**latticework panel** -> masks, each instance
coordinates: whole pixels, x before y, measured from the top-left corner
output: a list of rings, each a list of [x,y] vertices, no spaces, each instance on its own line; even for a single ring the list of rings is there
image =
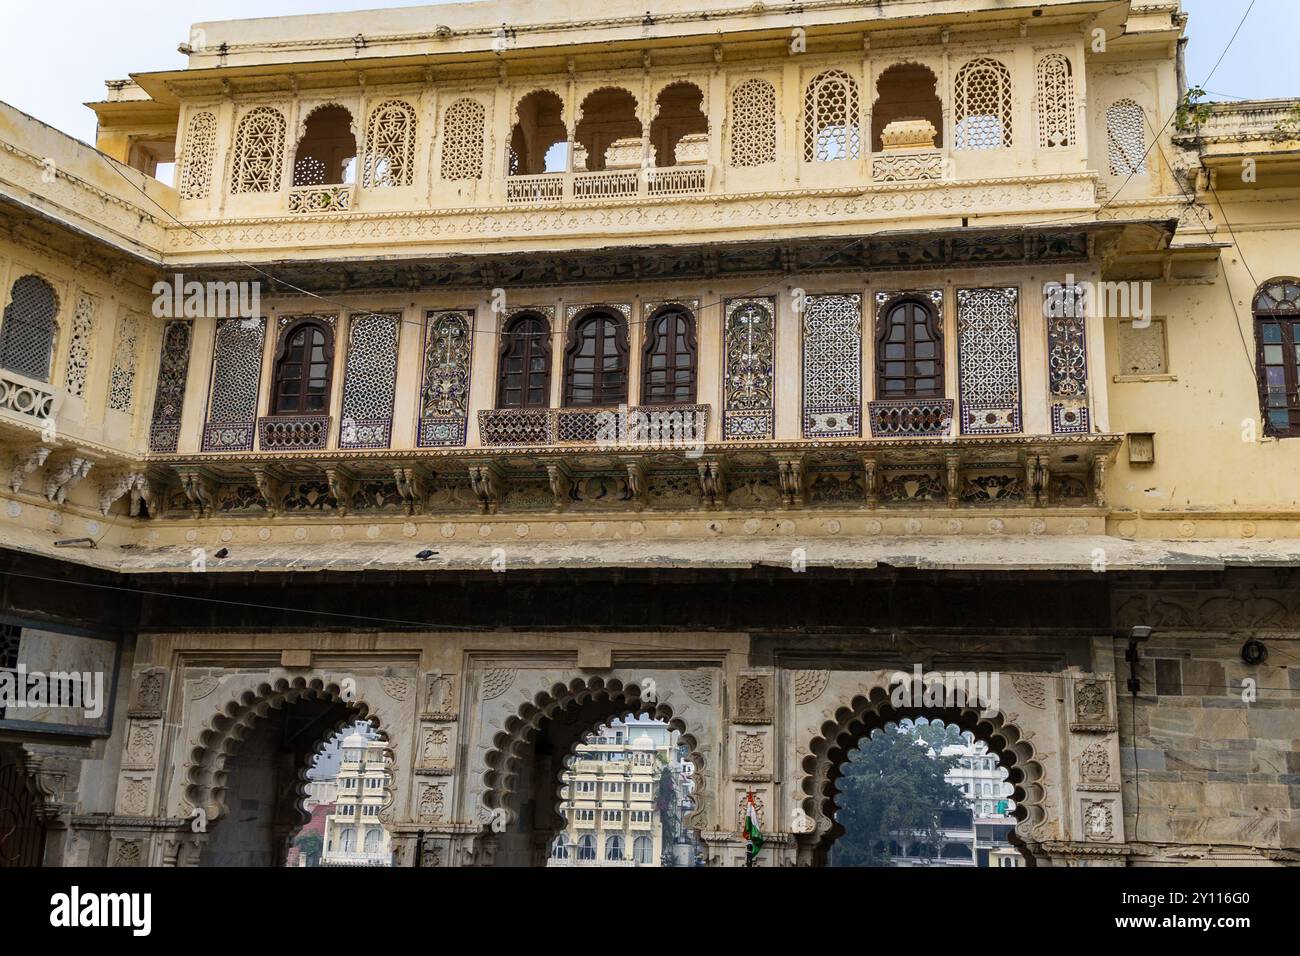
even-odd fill
[[[163,332],[158,375],[150,432],[150,452],[174,453],[177,449],[191,348],[192,322],[175,319],[166,323]]]
[[[409,186],[414,183],[414,166],[417,119],[415,109],[403,100],[391,100],[378,105],[370,114],[367,127],[365,148],[366,152],[363,168],[363,184],[366,188]]]
[[[1146,143],[1145,115],[1140,105],[1131,99],[1126,98],[1117,101],[1107,109],[1106,116],[1110,174],[1120,176],[1140,175],[1144,172],[1147,148]]]
[[[217,142],[217,115],[210,111],[201,111],[192,116],[187,125],[183,150],[183,156],[178,183],[178,191],[182,199],[190,200],[207,198],[210,192],[214,160]]]
[[[84,396],[88,375],[91,344],[94,334],[97,306],[96,299],[82,292],[78,296],[73,318],[65,378],[65,387],[70,395],[78,397]]]
[[[737,85],[731,93],[730,151],[730,165],[734,167],[753,167],[776,162],[776,94],[774,86],[768,81],[760,78],[750,78]]]
[[[286,129],[286,120],[279,110],[268,106],[254,108],[242,118],[237,129],[232,170],[231,193],[273,193],[279,191],[282,175]]]
[[[1086,397],[1088,389],[1087,380],[1088,375],[1086,339],[1086,291],[1077,285],[1074,289],[1061,288],[1049,301],[1047,310],[1049,391],[1053,396],[1073,398]]]
[[[424,349],[424,361],[421,392],[419,446],[428,447],[464,444],[468,409],[472,344],[473,312],[468,310],[432,311],[427,316]]]
[[[110,377],[108,405],[111,410],[127,412],[133,409],[141,323],[139,316],[132,314],[123,314],[118,324]]]
[[[775,301],[772,297],[728,299],[725,308],[724,357],[725,361],[723,433],[725,438],[757,439],[770,438],[772,434],[774,401]]]
[[[1014,288],[957,290],[958,351],[961,424],[962,434],[1005,434],[1020,432],[1020,360],[1018,306],[1018,290]]]
[[[981,150],[1005,148],[1012,146],[1012,85],[1009,71],[1000,61],[982,57],[965,64],[957,74],[955,92],[955,147],[962,150]]]
[[[478,179],[482,178],[483,164],[485,113],[484,106],[475,99],[463,98],[452,103],[444,113],[441,165],[441,177],[444,181]]]
[[[831,70],[818,75],[806,87],[804,103],[804,161],[819,162],[858,158],[861,151],[861,130],[859,118],[858,87],[853,79],[841,71]]]
[[[1062,53],[1051,53],[1039,60],[1036,73],[1037,116],[1040,148],[1056,148],[1076,145],[1076,109],[1074,80],[1069,59]]]
[[[861,431],[861,383],[862,299],[860,294],[826,294],[806,297],[803,318],[803,432],[805,438],[856,435]]]
[[[351,320],[341,419],[340,447],[349,448],[388,447],[391,443],[391,428],[395,391],[400,315],[367,313],[353,316]]]
[[[251,450],[254,438],[254,429],[266,328],[264,318],[240,319],[224,319],[217,329],[214,348],[214,362],[207,428],[204,437],[204,450]]]
[[[27,275],[18,279],[13,285],[9,304],[6,308],[0,330],[0,367],[27,377],[45,382],[49,381],[57,328],[58,300],[53,288],[43,279],[34,275]]]

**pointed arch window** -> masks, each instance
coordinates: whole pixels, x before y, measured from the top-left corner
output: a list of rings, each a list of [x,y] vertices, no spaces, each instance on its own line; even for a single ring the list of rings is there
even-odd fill
[[[15,281],[0,327],[0,367],[38,381],[49,382],[57,329],[58,299],[53,288],[46,280],[34,275],[26,275]]]
[[[320,415],[328,413],[333,355],[333,332],[326,323],[313,318],[301,320],[289,326],[282,337],[275,365],[274,384],[271,409],[273,415],[293,415],[297,414]]]
[[[891,303],[884,311],[878,324],[876,344],[876,365],[877,395],[878,399],[935,398],[944,396],[943,343],[937,315],[932,304],[919,297],[908,296]]]
[[[565,358],[565,383],[564,402],[566,406],[615,405],[628,400],[628,355],[626,318],[614,310],[592,309],[578,315],[571,327]]]
[[[391,100],[378,105],[370,114],[366,135],[363,171],[363,185],[368,188],[412,186],[414,180],[414,163],[417,120],[415,109],[404,100]]]
[[[1253,309],[1256,332],[1259,393],[1266,434],[1276,437],[1300,437],[1300,278],[1280,278],[1265,283],[1256,294]]]
[[[510,317],[503,331],[499,367],[497,408],[546,408],[550,403],[551,333],[549,322],[539,313],[527,312]]]
[[[696,328],[694,318],[686,308],[677,306],[667,306],[654,313],[647,325],[642,376],[641,403],[649,405],[682,403],[689,404],[696,401],[697,355]]]
[[[242,118],[237,129],[231,188],[232,193],[272,193],[280,191],[286,131],[286,122],[282,113],[273,107],[257,107]]]

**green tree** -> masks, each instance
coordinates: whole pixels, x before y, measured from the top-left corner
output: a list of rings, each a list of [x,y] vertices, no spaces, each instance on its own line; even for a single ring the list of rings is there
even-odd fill
[[[860,867],[889,866],[889,843],[898,834],[908,834],[911,841],[937,847],[940,839],[941,811],[965,807],[963,793],[944,777],[957,763],[957,758],[937,755],[943,743],[961,742],[960,732],[935,722],[925,726],[879,731],[860,744],[843,766],[839,787],[837,820],[846,830],[833,846],[830,856],[831,866]],[[932,750],[930,737],[940,744]]]
[[[323,839],[319,833],[309,832],[300,835],[295,841],[295,845],[306,860],[309,867],[317,865],[323,849]]]

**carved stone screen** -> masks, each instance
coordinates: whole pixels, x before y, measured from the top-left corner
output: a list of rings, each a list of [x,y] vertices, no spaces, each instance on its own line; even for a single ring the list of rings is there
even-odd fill
[[[242,118],[237,129],[231,186],[231,193],[272,193],[279,191],[282,174],[286,129],[285,117],[276,109],[264,106],[253,109]]]
[[[1140,175],[1145,171],[1146,149],[1145,115],[1142,109],[1134,100],[1125,98],[1118,101],[1107,109],[1106,116],[1110,174],[1118,176],[1131,176]]]
[[[181,418],[190,359],[192,323],[184,320],[168,321],[164,326],[158,376],[150,432],[150,452],[173,453],[177,451]]]
[[[961,433],[975,435],[1008,434],[1021,432],[1020,362],[1018,307],[1018,290],[1014,288],[966,289],[957,291],[957,323]]]
[[[214,159],[217,142],[217,117],[212,111],[201,111],[192,116],[187,125],[178,188],[181,198],[189,200],[207,198],[210,191]]]
[[[1005,148],[1012,145],[1012,91],[1010,73],[1003,64],[993,59],[983,58],[968,62],[957,74],[955,94],[955,147],[960,150],[981,150]]]
[[[417,120],[414,108],[403,100],[391,100],[381,104],[371,111],[366,133],[366,152],[363,170],[363,185],[368,188],[410,186],[414,181],[414,167]]]
[[[809,295],[805,300],[802,325],[803,339],[803,434],[805,438],[849,436],[859,435],[861,430],[861,385],[862,297],[858,294]]]
[[[773,436],[775,328],[775,299],[770,297],[729,299],[725,304],[724,355],[725,359],[723,433],[724,439],[765,439]]]
[[[858,90],[856,82],[846,74],[836,69],[817,75],[806,87],[804,103],[804,162],[820,162],[858,158],[861,150],[861,129],[859,117]]]
[[[1086,333],[1086,318],[1087,310],[1086,291],[1081,285],[1070,289],[1057,285],[1047,299],[1048,371],[1051,404],[1052,432],[1057,433],[1086,433],[1091,429],[1088,405],[1088,371]]]
[[[131,411],[134,405],[137,361],[141,331],[141,322],[139,316],[124,312],[119,318],[110,377],[108,407],[113,410],[127,412]]]
[[[215,338],[213,374],[208,416],[203,441],[203,451],[247,451],[253,448],[258,397],[266,326],[263,318],[250,319],[228,318],[219,323]]]
[[[423,354],[423,369],[420,399],[420,417],[418,443],[420,447],[457,446],[465,444],[468,407],[474,314],[472,310],[431,311],[427,316]]]
[[[93,297],[81,292],[77,298],[73,319],[65,377],[65,387],[70,395],[78,397],[84,396],[88,375],[91,345],[94,335],[97,302]]]
[[[444,114],[443,135],[441,162],[441,179],[446,180],[481,179],[483,164],[485,109],[477,100],[465,98],[452,103]]]
[[[1046,149],[1076,145],[1076,110],[1074,79],[1069,59],[1061,52],[1045,55],[1038,63],[1036,77],[1036,91],[1039,146]]]
[[[730,143],[730,165],[734,167],[753,167],[776,162],[776,90],[769,81],[759,78],[750,78],[737,85],[731,92]]]
[[[343,448],[385,448],[391,445],[399,334],[401,315],[365,313],[351,316],[340,428],[339,446]]]

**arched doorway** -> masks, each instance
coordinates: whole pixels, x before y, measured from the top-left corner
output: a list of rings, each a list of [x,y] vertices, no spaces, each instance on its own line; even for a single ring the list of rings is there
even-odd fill
[[[489,816],[501,822],[484,828],[480,861],[499,866],[536,866],[605,862],[612,852],[620,865],[652,865],[663,860],[664,847],[695,828],[691,816],[699,807],[703,760],[697,740],[664,700],[642,702],[638,685],[599,679],[560,684],[523,706],[495,738],[493,751],[487,756],[483,802]],[[603,730],[609,733],[608,750],[619,752],[618,771],[607,774],[611,783],[648,785],[656,814],[665,808],[655,804],[660,796],[672,792],[680,796],[687,787],[679,782],[671,792],[663,786],[664,777],[691,778],[689,800],[670,810],[674,823],[659,832],[659,852],[656,856],[654,820],[610,819],[608,827],[597,826],[594,816],[580,827],[572,814],[590,809],[593,814],[616,810],[578,798],[577,786],[595,774],[575,773],[574,760]],[[630,725],[643,730],[650,724],[663,727],[664,746],[643,748],[642,772],[634,771],[639,733],[627,738]],[[639,800],[622,801],[621,812],[630,814]],[[620,797],[643,796],[624,790]],[[650,836],[650,847],[637,837]]]
[[[971,868],[1026,862],[1009,838],[1015,826],[1014,787],[996,755],[970,732],[941,721],[924,719],[889,722],[863,736],[841,764],[835,786],[835,822],[840,833],[827,852],[828,865],[844,867],[921,866]]]
[[[40,810],[40,800],[27,773],[19,748],[15,746],[0,746],[0,868],[40,866],[44,859],[45,829]]]
[[[893,707],[888,688],[879,685],[867,693],[855,696],[847,706],[840,707],[818,729],[818,734],[809,745],[801,767],[802,810],[810,822],[798,839],[800,863],[826,866],[831,849],[846,830],[838,818],[839,782],[851,753],[870,735],[904,721],[936,721],[970,735],[971,741],[980,741],[1006,772],[1003,780],[1012,787],[1007,801],[1014,807],[1010,815],[1016,824],[1007,834],[1008,843],[1019,848],[1025,844],[1019,830],[1036,827],[1044,820],[1043,769],[1030,742],[1002,714],[965,707]]]
[[[338,685],[299,679],[263,685],[228,704],[203,733],[186,767],[186,802],[204,811],[206,826],[196,861],[201,866],[280,866],[286,862],[294,837],[313,818],[306,806],[311,795],[308,771],[331,740],[361,721],[379,727],[364,703],[346,698]],[[384,746],[386,782],[374,816],[392,803],[390,750]]]

